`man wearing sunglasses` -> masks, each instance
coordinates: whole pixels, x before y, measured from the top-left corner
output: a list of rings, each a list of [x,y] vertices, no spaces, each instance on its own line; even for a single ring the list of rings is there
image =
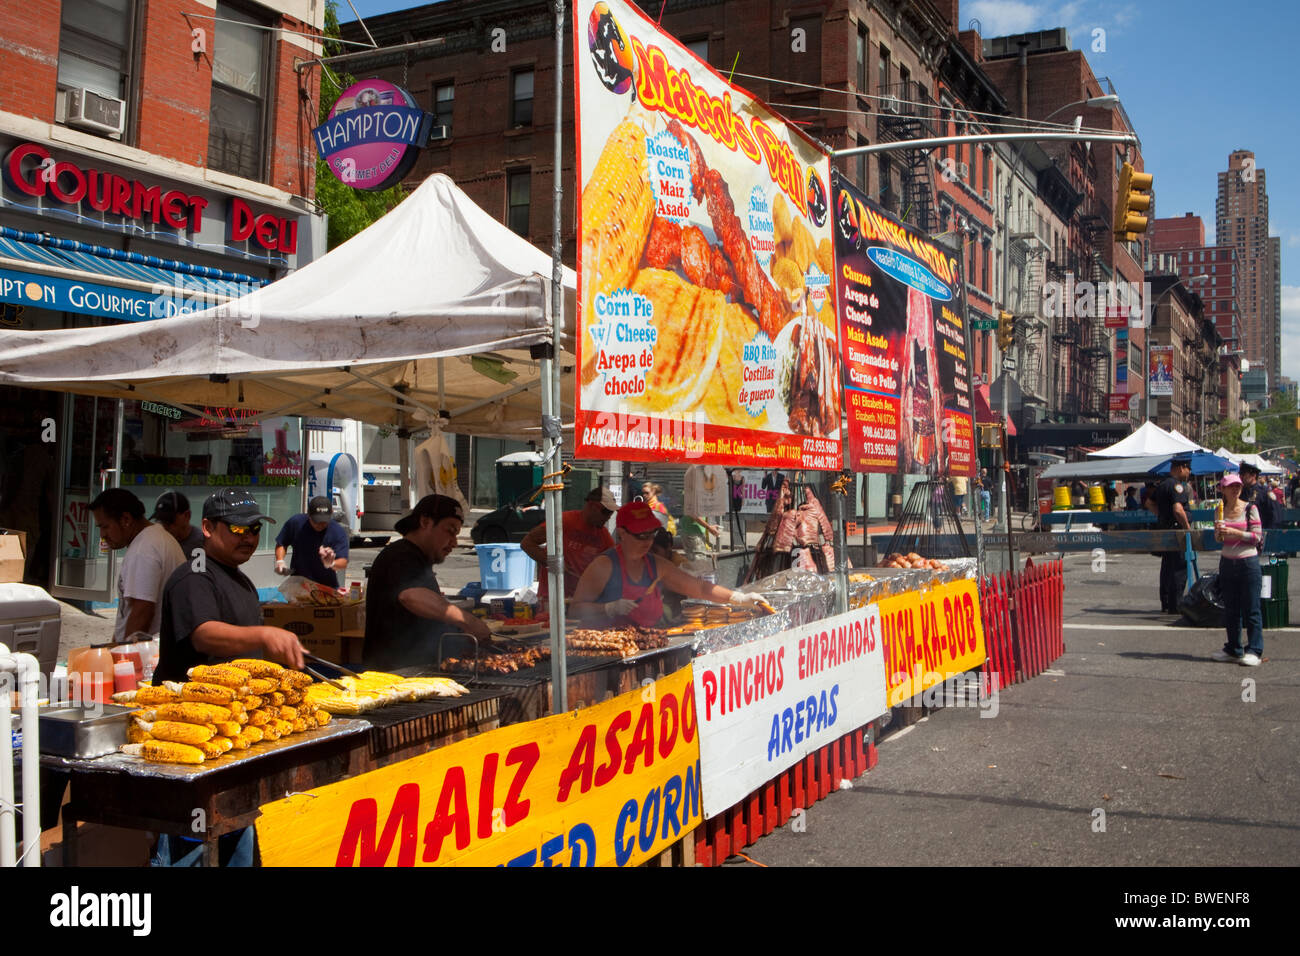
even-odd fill
[[[188,560],[173,573],[164,588],[159,662],[153,681],[186,681],[186,672],[194,666],[243,657],[263,657],[298,670],[304,665],[303,649],[296,635],[287,630],[264,625],[256,587],[239,569],[256,551],[264,521],[272,521],[247,491],[227,488],[210,495],[203,507],[202,529],[206,539],[203,560]]]
[[[563,512],[562,517],[562,544],[565,572],[564,580],[566,597],[572,597],[580,577],[594,559],[615,545],[606,525],[618,507],[611,492],[598,486],[588,494],[581,509]],[[537,563],[539,576],[538,601],[543,610],[548,607],[549,575],[546,569],[546,526],[544,522],[530,531],[521,543],[521,550]]]

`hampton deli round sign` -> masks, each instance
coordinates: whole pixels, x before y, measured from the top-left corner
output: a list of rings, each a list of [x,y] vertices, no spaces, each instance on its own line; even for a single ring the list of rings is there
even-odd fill
[[[385,81],[373,78],[354,84],[343,92],[335,104],[327,121],[312,132],[318,153],[338,180],[354,188],[368,190],[386,189],[403,179],[413,166],[420,149],[427,144],[434,116],[420,109],[407,91]]]

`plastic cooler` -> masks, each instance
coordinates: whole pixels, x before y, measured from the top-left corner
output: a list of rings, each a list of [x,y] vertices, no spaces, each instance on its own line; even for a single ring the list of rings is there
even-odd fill
[[[12,651],[30,654],[37,658],[42,674],[47,677],[51,675],[57,655],[61,632],[60,604],[40,587],[18,583],[0,583],[0,642]]]
[[[536,563],[523,552],[519,544],[481,544],[476,546],[480,570],[482,588],[487,591],[511,590],[528,587],[536,576]]]

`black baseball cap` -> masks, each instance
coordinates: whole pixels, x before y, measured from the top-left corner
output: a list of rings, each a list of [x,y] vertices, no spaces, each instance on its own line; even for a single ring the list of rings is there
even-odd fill
[[[191,511],[191,507],[187,497],[182,493],[175,491],[168,491],[161,495],[156,501],[150,520],[161,521],[165,524],[171,522],[180,514]]]
[[[403,535],[419,528],[419,519],[423,516],[429,516],[435,523],[445,518],[454,517],[463,523],[464,518],[460,504],[453,497],[437,494],[432,494],[420,499],[410,514],[398,520],[394,526],[394,530]]]
[[[332,505],[330,499],[324,496],[316,496],[311,499],[309,503],[307,513],[310,518],[330,518],[333,513]]]
[[[1171,460],[1170,464],[1172,466],[1181,464],[1190,466],[1192,461],[1191,457],[1188,455],[1175,455]]]
[[[274,519],[262,512],[260,506],[249,492],[242,489],[226,488],[211,494],[205,501],[202,515],[204,519],[224,521],[228,523],[247,524],[263,520],[275,523]]]
[[[1252,463],[1242,461],[1239,466],[1239,472],[1244,472],[1248,471],[1256,475],[1260,475],[1260,471],[1258,467]]]

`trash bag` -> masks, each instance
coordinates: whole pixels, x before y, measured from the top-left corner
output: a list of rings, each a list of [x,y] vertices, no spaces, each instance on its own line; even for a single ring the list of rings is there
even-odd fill
[[[1219,590],[1217,573],[1202,574],[1188,591],[1179,599],[1178,608],[1180,614],[1196,627],[1225,628],[1225,606]]]

